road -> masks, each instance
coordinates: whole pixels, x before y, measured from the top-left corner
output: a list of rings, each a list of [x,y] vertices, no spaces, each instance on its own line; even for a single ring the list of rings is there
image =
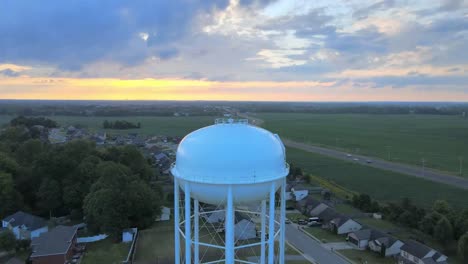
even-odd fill
[[[317,241],[308,236],[298,229],[296,224],[287,224],[285,230],[286,236],[286,240],[292,245],[298,249],[303,253],[305,258],[312,261],[317,264],[327,264],[331,263],[336,264],[348,264],[350,263],[338,255],[326,249]]]
[[[352,157],[348,157],[347,153],[331,149],[319,147],[282,138],[282,141],[286,146],[299,149],[304,151],[311,152],[339,159],[351,161],[364,165],[372,167],[391,171],[416,177],[453,186],[459,188],[468,189],[468,179],[433,171],[434,170],[424,169],[424,170],[420,167],[390,162],[380,159],[359,155],[352,155]],[[370,163],[366,162],[369,160],[373,161]]]
[[[340,151],[299,142],[284,138],[282,138],[283,143],[287,146],[305,151],[319,154],[343,160],[351,161],[359,163],[359,164],[395,172],[428,180],[453,186],[459,188],[468,189],[468,179],[459,177],[425,168],[424,171],[421,166],[414,166],[391,162],[377,158],[358,155],[354,155],[348,158],[347,153]],[[264,122],[264,120],[246,115],[237,113],[240,116],[252,120],[254,125],[261,126]],[[373,161],[370,163],[366,162],[369,160]]]

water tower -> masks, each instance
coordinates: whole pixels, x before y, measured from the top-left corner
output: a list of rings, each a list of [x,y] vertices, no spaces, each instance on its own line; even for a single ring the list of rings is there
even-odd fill
[[[289,172],[289,167],[286,162],[285,147],[278,136],[264,129],[247,124],[249,120],[217,119],[214,125],[202,128],[191,133],[182,140],[177,150],[176,161],[173,165],[171,171],[174,178],[175,261],[176,264],[224,263],[228,264],[241,263],[259,263],[263,264],[284,263],[285,233],[285,193],[286,177]],[[213,205],[211,213],[216,212],[221,213],[223,217],[222,223],[224,230],[221,243],[212,243],[200,240],[200,222],[204,221],[203,215],[211,212],[201,209],[200,204],[207,205]],[[258,214],[257,220],[258,238],[246,244],[240,245],[236,242],[235,233],[235,214],[240,213]],[[219,259],[205,262],[200,253],[200,247],[208,248],[212,247],[222,251]],[[237,251],[249,247],[260,249],[258,259],[248,261],[237,256]],[[275,200],[277,191],[279,195],[279,211],[276,205]],[[244,208],[255,208],[255,204],[260,209],[250,211]],[[180,200],[181,194],[179,190],[183,190],[184,198]],[[183,201],[183,207],[178,203]],[[279,246],[275,251],[275,244]]]

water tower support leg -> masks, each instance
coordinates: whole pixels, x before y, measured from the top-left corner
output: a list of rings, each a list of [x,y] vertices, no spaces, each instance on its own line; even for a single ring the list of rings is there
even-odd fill
[[[275,194],[276,186],[274,181],[271,186],[270,192],[269,203],[269,228],[268,237],[269,241],[268,250],[268,264],[274,264],[274,253],[275,223]]]
[[[281,195],[280,215],[280,238],[279,245],[280,243],[279,262],[280,264],[284,264],[285,262],[285,221],[286,216],[285,212],[286,206],[285,196],[286,178],[284,178],[281,188],[281,192],[280,197]]]
[[[179,190],[178,181],[176,177],[174,177],[174,231],[174,242],[175,240],[174,247],[174,252],[175,264],[180,264],[180,241],[179,226],[180,222],[179,215]]]
[[[192,240],[191,233],[191,206],[190,191],[190,187],[188,183],[186,182],[184,187],[185,203],[184,202],[185,210],[185,256],[186,254],[185,263],[187,264],[191,264],[191,238]]]
[[[265,235],[266,229],[266,200],[262,200],[261,205],[261,249],[260,260],[260,264],[265,264],[265,253],[266,239],[265,241],[266,233]]]
[[[199,202],[196,198],[194,201],[194,264],[199,264]]]
[[[234,214],[233,201],[232,186],[229,186],[228,189],[225,223],[225,248],[226,264],[234,264],[235,253],[234,250]]]

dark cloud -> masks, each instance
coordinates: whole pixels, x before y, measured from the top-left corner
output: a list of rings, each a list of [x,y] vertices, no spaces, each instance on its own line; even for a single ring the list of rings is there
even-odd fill
[[[364,54],[370,52],[385,53],[388,49],[388,40],[385,35],[381,33],[375,28],[367,28],[351,33],[343,33],[329,34],[326,41],[325,46],[331,49],[337,50],[341,52],[348,53],[357,53]]]
[[[463,6],[464,0],[443,0],[441,5],[440,10],[445,11],[452,11],[457,10]]]
[[[207,0],[201,1],[181,0],[177,1],[129,0],[104,0],[38,1],[18,0],[12,1],[0,0],[0,61],[27,62],[38,62],[55,65],[68,70],[79,70],[82,65],[104,58],[114,59],[123,64],[135,64],[147,57],[151,52],[151,47],[159,48],[176,41],[186,35],[191,28],[191,23],[196,15],[200,12],[211,12],[214,8],[223,9],[228,5],[228,0]],[[136,45],[135,42],[139,41],[139,32],[149,32],[148,45]],[[167,59],[177,52],[165,50],[159,55]]]
[[[383,0],[381,1],[373,4],[367,7],[356,10],[353,14],[353,17],[357,19],[362,19],[366,18],[372,13],[376,11],[381,10],[388,9],[394,7],[396,1],[392,0]]]

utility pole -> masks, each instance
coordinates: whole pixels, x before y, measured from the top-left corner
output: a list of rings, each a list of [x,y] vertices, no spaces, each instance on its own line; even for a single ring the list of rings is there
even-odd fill
[[[422,175],[425,176],[425,163],[426,161],[423,157],[422,159]]]
[[[386,146],[387,150],[387,160],[390,160],[390,152],[391,146]]]
[[[463,170],[462,172],[463,166],[463,158],[461,155],[459,158],[459,173],[461,177],[463,172]]]

